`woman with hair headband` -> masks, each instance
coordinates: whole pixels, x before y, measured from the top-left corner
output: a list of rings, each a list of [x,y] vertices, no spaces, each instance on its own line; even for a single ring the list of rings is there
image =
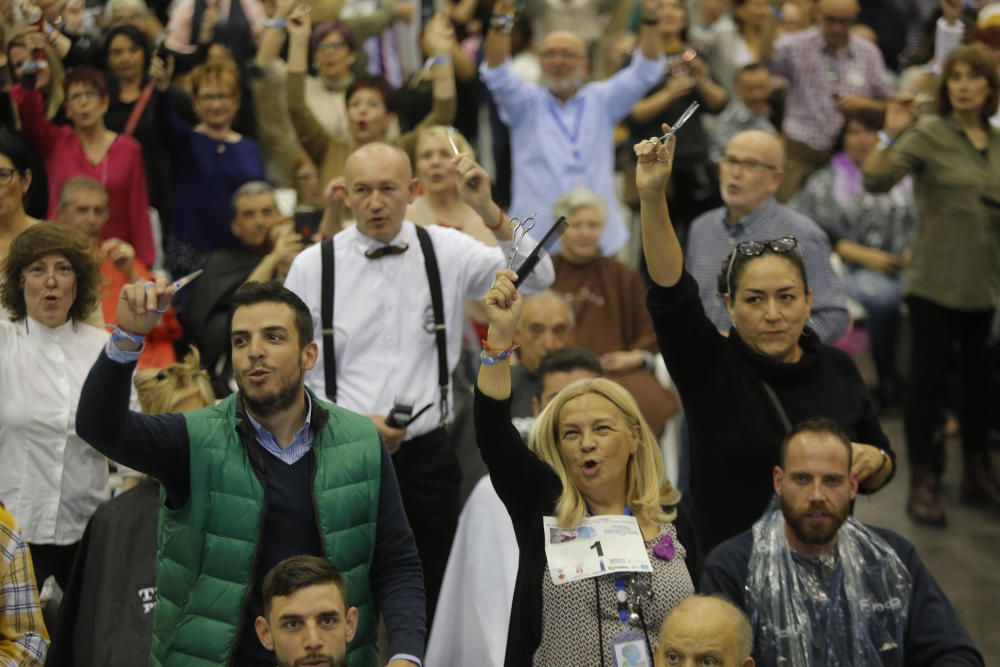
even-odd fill
[[[630,394],[618,384],[602,378],[580,380],[563,389],[540,414],[532,433],[530,451],[510,421],[511,382],[509,360],[522,300],[512,281],[517,277],[510,271],[501,271],[483,301],[490,321],[476,388],[474,407],[477,442],[498,494],[511,516],[519,548],[519,563],[504,665],[617,664],[621,652],[650,661],[662,621],[671,608],[694,592],[692,581],[699,577],[700,563],[690,526],[678,513],[679,494],[663,477],[663,465],[657,441]],[[550,569],[544,518],[553,516],[560,530],[572,530],[587,516],[634,516],[652,569],[651,574],[619,573],[561,582],[560,569]]]
[[[823,344],[806,324],[813,299],[795,237],[741,242],[725,259],[717,285],[734,327],[725,335],[719,332],[706,315],[695,279],[684,270],[684,257],[672,224],[663,188],[670,177],[675,139],[664,145],[657,137],[636,144],[637,165],[636,182],[640,194],[643,247],[653,284],[646,298],[662,354],[684,404],[689,427],[692,492],[699,538],[705,551],[749,528],[762,515],[772,497],[771,472],[778,462],[780,442],[794,424],[819,415],[834,420],[853,441],[853,473],[859,476],[861,492],[875,492],[889,480],[894,469],[892,452],[866,388],[852,360],[846,353]]]

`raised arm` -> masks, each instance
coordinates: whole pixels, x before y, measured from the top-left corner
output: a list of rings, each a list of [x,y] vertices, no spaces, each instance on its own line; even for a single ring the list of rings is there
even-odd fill
[[[650,276],[655,283],[663,287],[670,287],[678,283],[683,271],[683,256],[682,249],[671,222],[665,194],[671,172],[676,139],[672,138],[667,146],[654,137],[636,144],[634,148],[637,158],[636,183],[640,198],[640,208],[643,248]],[[665,132],[670,128],[665,122],[662,127]]]
[[[862,166],[865,188],[873,192],[886,192],[905,176],[905,170],[900,169],[890,160],[894,148],[881,142],[868,156]],[[885,122],[883,130],[893,144],[904,131],[914,123],[916,117],[913,98],[895,98],[888,101],[886,111]]]
[[[314,116],[305,101],[305,77],[308,65],[308,42],[311,31],[311,22],[308,5],[298,5],[289,15],[287,26],[289,38],[288,63],[288,74],[286,82],[286,91],[289,114],[300,143],[316,165],[322,164],[332,138]]]
[[[438,12],[426,26],[425,37],[430,46],[434,63],[430,68],[430,75],[432,79],[432,106],[430,112],[419,122],[415,128],[401,137],[398,143],[413,159],[415,155],[417,138],[422,129],[436,125],[452,125],[457,109],[457,96],[452,53],[455,37],[454,32],[449,20],[443,13]]]
[[[267,26],[264,32],[255,57],[255,65],[260,66],[265,66],[277,59],[285,40],[285,29],[278,23]],[[276,21],[287,21],[289,15],[294,4],[294,0],[278,0],[273,18]]]
[[[513,0],[497,0],[493,7],[493,15],[490,22],[484,49],[486,65],[491,68],[501,65],[511,54],[511,38],[510,34],[515,16],[516,9]]]
[[[188,437],[184,418],[178,414],[142,415],[129,410],[132,371],[143,345],[128,340],[110,341],[91,370],[83,386],[76,416],[76,430],[79,436],[104,455],[129,467],[157,478],[163,483],[172,505],[178,508],[188,500],[190,484]],[[156,309],[165,310],[174,291],[161,277],[159,285],[141,282],[123,287],[119,302],[118,321],[122,329],[140,337],[147,336],[161,318]]]
[[[485,310],[490,323],[486,340],[489,351],[510,350],[513,346],[514,334],[523,304],[522,298],[513,283],[517,276],[512,271],[501,270],[496,272],[496,279],[484,299]],[[501,400],[509,399],[511,392],[511,377],[509,357],[494,364],[482,363],[477,377],[477,387],[481,393],[490,398]]]
[[[453,158],[459,177],[458,191],[461,198],[468,205],[479,215],[498,241],[512,241],[512,228],[505,213],[499,205],[493,201],[489,174],[471,156],[463,154]]]

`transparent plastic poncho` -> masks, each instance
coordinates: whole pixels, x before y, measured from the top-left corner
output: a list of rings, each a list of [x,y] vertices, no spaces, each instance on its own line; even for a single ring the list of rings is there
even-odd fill
[[[892,547],[881,537],[850,516],[838,532],[836,549],[831,555],[817,559],[800,556],[790,550],[784,529],[785,522],[777,497],[753,528],[754,543],[748,569],[747,592],[748,610],[755,633],[754,654],[759,665],[777,665],[799,667],[838,665],[903,665],[903,643],[912,585],[910,574]]]

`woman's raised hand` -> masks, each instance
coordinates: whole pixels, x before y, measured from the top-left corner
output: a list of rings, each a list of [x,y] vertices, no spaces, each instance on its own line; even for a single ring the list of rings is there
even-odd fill
[[[514,285],[517,276],[513,271],[502,269],[496,272],[496,278],[493,284],[484,297],[483,301],[490,327],[489,336],[491,345],[501,344],[506,347],[513,341],[514,333],[523,305],[523,300]]]
[[[671,176],[674,149],[676,144],[676,137],[671,137],[666,144],[662,143],[659,137],[653,137],[635,144],[634,150],[637,157],[636,182],[640,197],[663,197],[666,191],[666,186]],[[669,132],[670,126],[664,122],[662,126],[664,133]]]

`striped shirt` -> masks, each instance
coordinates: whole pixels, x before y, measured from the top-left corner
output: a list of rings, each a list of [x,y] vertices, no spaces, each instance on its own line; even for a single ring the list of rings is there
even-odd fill
[[[717,278],[724,260],[737,244],[750,240],[763,241],[790,235],[795,236],[806,265],[808,284],[813,293],[812,312],[808,323],[824,343],[832,343],[845,333],[849,322],[846,306],[846,295],[843,283],[832,267],[830,260],[832,250],[827,236],[815,222],[771,198],[754,211],[735,222],[727,223],[725,207],[710,210],[697,218],[691,225],[685,259],[686,268],[699,284],[699,294],[707,315],[720,331],[728,332],[732,324],[717,288]]]
[[[307,407],[307,414],[303,426],[297,431],[288,447],[282,448],[274,435],[255,420],[248,410],[246,413],[253,428],[258,442],[265,450],[288,465],[292,465],[298,461],[310,451],[314,438],[311,428],[312,404],[307,395],[306,399]]]
[[[48,635],[44,624],[28,548],[21,535],[20,528],[12,515],[0,505],[0,664],[22,667],[43,667],[48,646]]]

